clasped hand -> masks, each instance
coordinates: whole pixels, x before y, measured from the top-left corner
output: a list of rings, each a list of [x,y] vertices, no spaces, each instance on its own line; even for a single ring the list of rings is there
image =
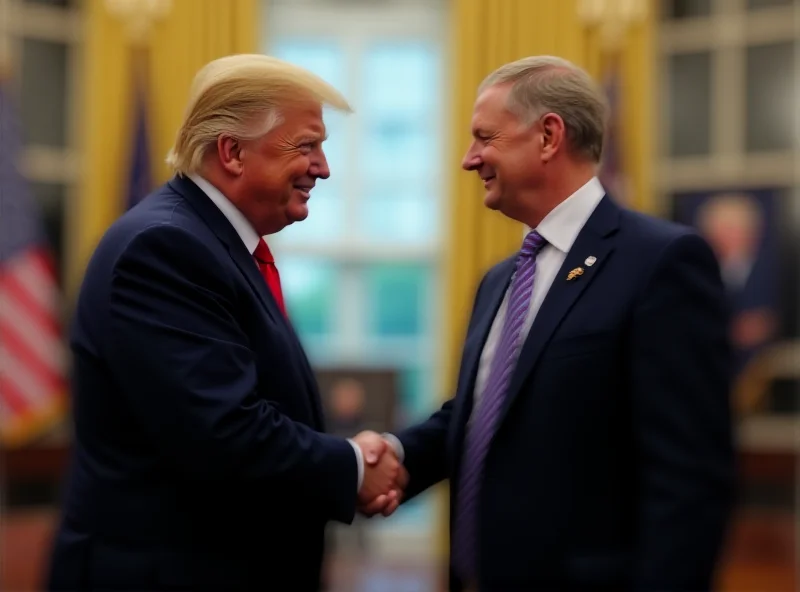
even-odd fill
[[[361,489],[358,493],[358,510],[363,514],[370,517],[379,513],[385,516],[391,515],[399,506],[402,500],[403,491],[407,485],[408,477],[406,470],[399,461],[393,448],[378,433],[366,431],[359,434],[352,439],[361,449],[364,460],[364,476]]]

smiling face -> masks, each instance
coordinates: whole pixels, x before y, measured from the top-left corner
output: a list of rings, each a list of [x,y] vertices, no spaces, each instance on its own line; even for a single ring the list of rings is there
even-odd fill
[[[224,166],[234,177],[228,197],[242,212],[260,235],[272,234],[295,222],[304,220],[309,214],[308,204],[310,193],[318,179],[327,179],[330,175],[327,161],[322,148],[326,135],[321,105],[313,102],[300,102],[281,109],[281,122],[262,137],[252,140],[240,141],[229,138],[220,138],[218,148],[223,157]]]
[[[530,190],[534,190],[541,184],[543,172],[543,138],[539,122],[526,126],[506,107],[511,85],[500,85],[487,88],[478,98],[475,104],[472,121],[473,141],[461,164],[465,170],[477,172],[483,182],[485,189],[484,203],[488,208],[499,211],[514,219],[523,195]]]

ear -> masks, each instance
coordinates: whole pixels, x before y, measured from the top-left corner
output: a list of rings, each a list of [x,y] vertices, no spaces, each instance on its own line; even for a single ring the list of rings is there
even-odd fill
[[[558,115],[554,113],[549,113],[541,118],[542,136],[542,159],[548,161],[553,158],[558,151],[562,150],[566,140],[566,129],[563,119]]]
[[[231,174],[237,176],[241,174],[243,170],[243,147],[239,140],[229,136],[222,135],[218,137],[216,147],[218,157],[223,168]]]

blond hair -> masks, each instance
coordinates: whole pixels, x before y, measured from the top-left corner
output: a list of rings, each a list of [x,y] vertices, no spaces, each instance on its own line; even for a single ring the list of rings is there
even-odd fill
[[[508,83],[512,84],[508,99],[507,108],[525,124],[530,124],[546,113],[555,113],[563,119],[570,148],[598,163],[601,159],[608,113],[608,106],[604,92],[586,72],[567,60],[553,56],[531,56],[503,65],[484,79],[479,88],[479,94],[489,87]]]
[[[316,75],[298,66],[269,56],[256,54],[238,54],[211,61],[196,74],[189,93],[189,99],[175,143],[167,155],[166,162],[176,174],[185,175],[199,172],[207,150],[216,143],[219,135],[227,135],[242,140],[257,139],[282,122],[281,108],[298,100],[312,100],[345,112],[352,112],[351,107],[339,91]]]

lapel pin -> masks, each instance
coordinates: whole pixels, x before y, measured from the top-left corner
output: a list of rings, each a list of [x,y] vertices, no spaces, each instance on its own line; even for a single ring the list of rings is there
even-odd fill
[[[597,260],[595,256],[588,256],[585,261],[585,265],[591,267]]]
[[[567,277],[567,281],[571,281],[572,280],[576,277],[582,275],[584,272],[583,268],[579,267],[576,268],[570,271]]]

